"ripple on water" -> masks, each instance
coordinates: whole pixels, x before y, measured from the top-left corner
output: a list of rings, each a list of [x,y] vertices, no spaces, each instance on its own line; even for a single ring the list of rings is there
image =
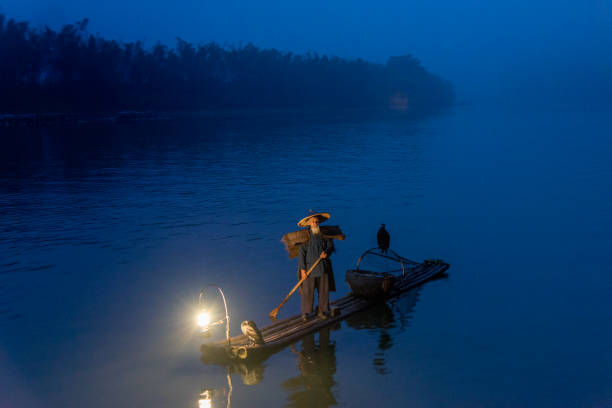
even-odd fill
[[[528,246],[541,249],[543,234],[529,235],[530,226],[516,239],[503,213],[523,214],[543,231],[552,226],[545,222],[553,217],[534,217],[556,209],[554,223],[562,226],[567,235],[585,239],[562,241],[549,234],[557,249],[592,261],[592,269],[604,270],[609,263],[610,223],[610,147],[594,144],[585,120],[571,132],[551,119],[552,132],[506,132],[508,122],[476,113],[439,120],[440,131],[409,121],[289,122],[262,130],[232,120],[217,128],[180,123],[43,130],[13,138],[15,145],[0,149],[0,205],[0,321],[28,319],[52,303],[55,313],[48,314],[48,344],[16,332],[15,339],[42,356],[40,367],[65,380],[55,394],[66,397],[65,405],[78,405],[77,392],[88,402],[101,385],[108,394],[120,394],[109,376],[126,373],[124,384],[140,384],[144,374],[156,383],[166,383],[169,365],[194,358],[194,349],[170,340],[175,327],[156,313],[187,293],[196,295],[200,284],[271,254],[269,274],[279,290],[261,290],[263,277],[252,274],[227,274],[222,278],[238,317],[242,311],[264,314],[283,297],[295,277],[280,277],[286,256],[278,241],[309,208],[332,210],[349,238],[340,245],[334,260],[340,286],[342,262],[350,262],[373,241],[380,222],[395,226],[394,240],[422,256],[445,257],[450,253],[468,265],[472,255],[506,257],[507,249],[522,244],[526,263],[543,258],[543,254],[529,254]],[[351,343],[368,346],[366,366],[385,376],[381,391],[396,397],[394,406],[407,406],[406,373],[414,369],[409,358],[424,351],[411,328],[415,297],[407,296],[371,312],[346,319]],[[448,339],[466,359],[423,357],[424,367],[431,365],[436,373],[414,389],[416,401],[436,394],[479,395],[488,393],[478,369],[479,351],[465,346],[466,331],[460,323],[464,317],[451,310],[436,314],[432,333],[440,332],[438,325],[450,324]],[[600,325],[601,335],[583,338],[542,334],[542,339],[567,349],[582,352],[591,363],[567,365],[577,372],[598,372],[609,355],[610,331]],[[309,361],[295,357],[288,365],[285,352],[265,363],[275,378],[249,390],[236,385],[236,393],[264,407],[265,395],[281,395],[284,391],[276,386],[288,370],[306,369],[302,380],[320,380],[307,374]],[[338,373],[324,377],[338,382],[341,393],[326,387],[321,395],[341,396],[343,406],[358,405],[367,369],[346,373],[353,361],[338,348]],[[562,391],[556,403],[542,399],[531,401],[534,379],[546,377],[561,391],[568,378],[580,384],[581,378],[534,370],[534,376],[510,371],[517,384],[517,405],[564,405]],[[606,322],[609,300],[584,279],[585,291],[564,286],[560,278],[560,293],[571,293],[581,307],[577,322],[589,315]],[[171,400],[168,396],[192,380],[194,391],[212,376],[196,372],[193,376],[156,389],[125,386],[124,401]],[[497,286],[472,287],[455,278],[454,284],[466,291],[438,301],[444,307],[448,301],[479,316],[488,308],[474,308],[468,299],[501,289]],[[517,329],[535,327],[539,314],[529,312],[548,305],[532,297],[524,311],[525,323],[500,316],[500,324],[516,325]],[[475,319],[467,324],[492,344],[514,349],[515,344],[492,336],[488,326]],[[499,273],[531,284],[537,278],[498,262]],[[94,350],[99,366],[73,352],[73,345]],[[91,326],[80,336],[73,336],[80,328],[70,313],[85,313],[81,324]],[[567,301],[563,298],[551,320],[559,323]],[[57,364],[56,351],[62,351],[75,364]],[[556,354],[547,352],[538,357],[544,362],[559,363]],[[320,343],[304,355],[321,356]],[[466,382],[449,376],[458,373],[475,381]],[[483,235],[482,222],[496,219]],[[498,147],[531,146],[515,152]],[[15,359],[29,360],[30,349]],[[584,149],[569,149],[565,139]],[[589,350],[600,350],[603,357],[589,355]],[[91,325],[92,316],[108,318]],[[464,273],[478,273],[478,263]],[[495,383],[504,384],[504,369]],[[248,241],[248,251],[235,250]],[[600,288],[610,282],[602,274]],[[491,240],[488,231],[502,231]],[[55,388],[45,379],[43,389]],[[170,405],[183,405],[179,396]],[[422,405],[445,405],[425,400]],[[60,337],[61,326],[70,336]],[[492,389],[498,395],[505,395],[503,389]],[[558,151],[551,151],[559,136]],[[82,268],[94,261],[97,268]],[[489,405],[504,405],[503,398]],[[116,337],[120,327],[130,328]],[[530,340],[519,346],[529,350]],[[513,363],[500,360],[508,369]],[[431,283],[423,293],[431,294]],[[608,115],[600,123],[610,123]]]

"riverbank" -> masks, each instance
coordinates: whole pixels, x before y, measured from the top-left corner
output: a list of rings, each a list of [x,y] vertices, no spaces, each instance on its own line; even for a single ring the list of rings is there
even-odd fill
[[[114,122],[119,123],[148,120],[159,120],[168,118],[167,115],[159,112],[145,111],[121,111],[116,113],[94,114],[60,113],[35,113],[13,114],[0,114],[0,127],[35,127],[86,123],[99,122]]]
[[[57,112],[25,113],[0,113],[0,128],[39,127],[75,125],[97,123],[125,123],[149,121],[171,121],[177,119],[239,119],[281,117],[288,120],[324,117],[328,119],[335,119],[383,117],[387,119],[400,118],[424,117],[437,114],[450,108],[446,107],[431,111],[425,111],[413,108],[402,110],[393,107],[345,108],[330,109],[326,108],[244,108],[160,111],[151,110],[139,111],[124,110],[124,111],[91,113]]]

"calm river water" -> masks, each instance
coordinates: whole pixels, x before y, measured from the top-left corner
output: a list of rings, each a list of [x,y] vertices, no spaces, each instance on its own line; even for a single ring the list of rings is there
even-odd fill
[[[197,407],[202,393],[212,389],[212,406],[253,407],[257,406],[564,407],[612,407],[612,153],[610,112],[570,110],[533,111],[461,105],[445,113],[420,119],[363,112],[347,114],[252,112],[123,124],[85,124],[44,129],[0,129],[0,407]],[[295,261],[288,258],[280,241],[310,209],[332,212],[330,224],[340,225],[347,236],[333,256],[339,298],[349,291],[343,276],[363,251],[375,245],[376,230],[384,222],[391,234],[391,247],[410,259],[441,258],[452,264],[446,279],[434,280],[394,301],[351,317],[340,325],[305,338],[256,365],[227,367],[203,364],[194,319],[198,290],[206,283],[220,284],[229,300],[233,334],[238,334],[240,321],[251,318],[261,326],[295,282]],[[297,295],[282,308],[279,318],[298,313]]]

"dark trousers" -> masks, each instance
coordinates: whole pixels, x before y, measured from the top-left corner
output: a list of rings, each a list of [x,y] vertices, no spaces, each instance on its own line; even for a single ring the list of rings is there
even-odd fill
[[[329,281],[328,274],[325,274],[320,277],[309,277],[302,283],[301,292],[302,296],[301,303],[301,314],[309,314],[313,312],[314,296],[315,289],[318,289],[318,298],[319,312],[329,313]]]

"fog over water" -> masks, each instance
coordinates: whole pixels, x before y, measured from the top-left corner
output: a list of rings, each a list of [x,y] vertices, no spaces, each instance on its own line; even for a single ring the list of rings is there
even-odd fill
[[[577,1],[345,1],[313,1],[297,6],[288,2],[124,1],[0,0],[0,13],[20,21],[56,27],[89,17],[89,32],[126,42],[142,40],[150,47],[159,40],[173,46],[176,35],[194,43],[213,41],[231,45],[244,41],[295,53],[316,52],[383,63],[391,55],[413,54],[431,71],[454,82],[458,105],[423,117],[385,110],[220,110],[123,121],[95,121],[60,125],[0,127],[0,408],[119,407],[198,407],[204,391],[215,390],[212,406],[257,407],[405,406],[418,407],[612,407],[612,211],[612,123],[610,119],[612,87],[612,0]],[[350,292],[343,274],[374,241],[379,225],[386,222],[396,252],[416,260],[439,257],[451,263],[448,275],[302,339],[256,364],[213,365],[203,359],[194,319],[198,292],[204,283],[220,283],[229,299],[233,335],[245,318],[267,326],[268,315],[295,283],[296,261],[288,258],[280,240],[310,208],[328,212],[347,235],[332,255],[339,297]],[[279,318],[299,313],[297,295],[286,304]]]
[[[170,3],[152,0],[90,2],[81,0],[2,0],[0,11],[10,17],[29,21],[36,26],[46,24],[56,27],[90,17],[90,32],[122,41],[143,40],[149,47],[160,41],[173,46],[177,36],[193,43],[215,41],[225,45],[252,41],[255,45],[300,53],[309,51],[383,63],[390,56],[410,53],[421,59],[425,67],[453,82],[457,88],[459,99],[469,102],[491,100],[500,103],[523,104],[544,101],[550,103],[595,105],[609,102],[612,89],[612,0],[577,1],[529,0],[485,2],[480,0],[454,1],[382,1],[374,3],[362,1],[314,1],[297,5],[280,1],[251,2],[247,0],[221,2],[182,0]]]

